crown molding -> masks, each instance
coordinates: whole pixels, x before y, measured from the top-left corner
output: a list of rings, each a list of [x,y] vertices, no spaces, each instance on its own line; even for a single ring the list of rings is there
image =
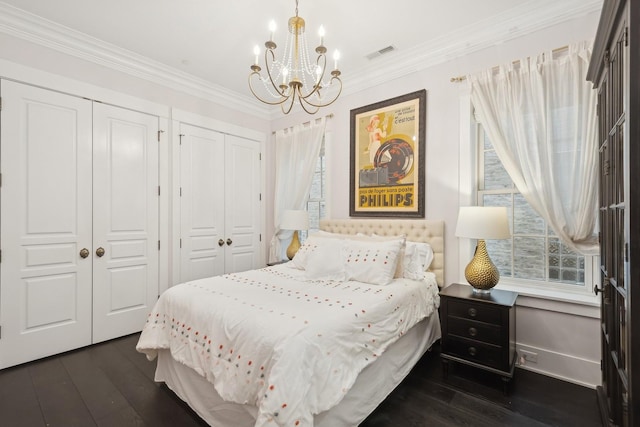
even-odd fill
[[[255,103],[253,98],[227,89],[143,56],[45,19],[4,3],[0,1],[0,32],[106,67],[178,91],[245,112],[266,120],[271,119],[270,109]]]
[[[256,103],[254,98],[238,93],[150,59],[58,24],[4,3],[0,1],[0,32],[163,86],[268,120],[281,116],[279,111]],[[486,20],[477,22],[410,49],[395,53],[392,61],[379,61],[379,66],[354,71],[356,78],[343,75],[344,94],[354,93],[495,45],[568,20],[574,17],[601,10],[603,0],[550,0],[543,2],[533,0]],[[526,16],[531,19],[523,20],[521,16]]]
[[[369,88],[452,60],[569,20],[576,17],[599,11],[602,6],[602,0],[580,0],[560,1],[550,0],[543,2],[534,0],[486,20],[480,21],[417,46],[397,53],[393,58],[389,56],[374,67],[368,66],[366,70],[356,74],[357,78],[343,76],[345,94],[355,93]],[[521,16],[526,16],[531,19],[523,20]]]

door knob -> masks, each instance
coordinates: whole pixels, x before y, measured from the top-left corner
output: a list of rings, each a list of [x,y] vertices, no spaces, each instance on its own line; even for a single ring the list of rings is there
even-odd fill
[[[223,246],[225,242],[224,241],[223,239],[219,239],[218,244],[220,245],[218,246]]]
[[[232,243],[232,241],[229,237],[226,241],[227,245],[231,245]]]
[[[88,257],[90,253],[88,249],[87,248],[83,248],[80,252],[79,254],[81,258],[86,258]]]
[[[102,257],[105,253],[105,252],[104,248],[101,247],[97,248],[96,253],[96,254],[98,257]]]

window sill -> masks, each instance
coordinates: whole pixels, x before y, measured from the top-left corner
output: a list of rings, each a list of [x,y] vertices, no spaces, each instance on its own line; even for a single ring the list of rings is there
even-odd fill
[[[520,294],[516,305],[538,309],[565,313],[594,318],[600,318],[600,297],[593,294],[565,292],[556,290],[544,289],[537,287],[529,286],[501,281],[495,288],[499,289],[512,291]]]

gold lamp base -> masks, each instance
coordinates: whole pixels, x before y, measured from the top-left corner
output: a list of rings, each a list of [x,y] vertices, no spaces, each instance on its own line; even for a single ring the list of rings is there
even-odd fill
[[[498,283],[500,276],[499,272],[487,253],[485,241],[479,238],[474,256],[465,269],[465,277],[469,284],[474,288],[474,292],[479,293],[489,293],[491,288],[492,288]]]
[[[299,249],[300,247],[300,242],[298,236],[298,230],[294,231],[292,239],[290,244],[287,249],[286,254],[289,260],[292,260],[295,255]]]

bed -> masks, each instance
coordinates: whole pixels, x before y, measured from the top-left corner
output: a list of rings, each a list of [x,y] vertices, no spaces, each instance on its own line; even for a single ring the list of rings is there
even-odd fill
[[[352,427],[363,421],[403,379],[422,356],[440,336],[438,287],[443,285],[443,221],[386,220],[344,220],[322,221],[321,228],[326,234],[320,240],[309,238],[292,262],[252,271],[198,280],[175,286],[163,294],[150,314],[137,346],[151,360],[158,357],[155,380],[163,382],[208,423],[216,427],[286,426]],[[338,253],[370,257],[370,248],[396,248],[397,236],[404,236],[406,242],[429,243],[432,258],[422,281],[404,277],[397,267],[388,283],[369,283],[384,279],[385,271],[370,275],[370,264],[363,263],[363,258],[348,260],[360,262],[348,280],[327,273],[332,264],[328,259]],[[398,264],[409,257],[408,244],[402,243],[402,251],[398,252]],[[316,261],[320,250],[325,250],[321,262]],[[313,241],[324,242],[313,249]],[[366,240],[373,234],[378,241]],[[344,249],[331,251],[338,244]],[[373,270],[383,263],[378,260]],[[299,264],[306,260],[303,270]]]

